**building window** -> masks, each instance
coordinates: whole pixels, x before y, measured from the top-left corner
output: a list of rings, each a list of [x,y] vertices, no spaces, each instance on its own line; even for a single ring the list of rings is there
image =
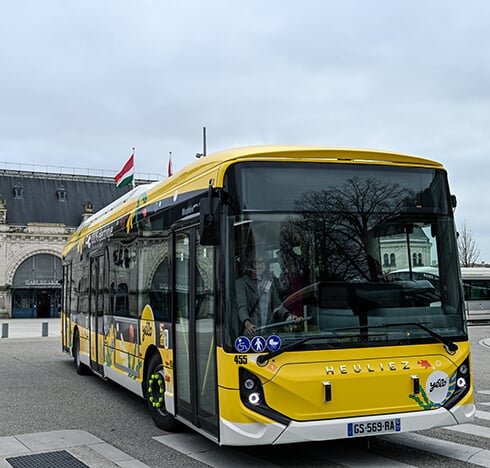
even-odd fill
[[[388,254],[385,253],[383,256],[383,266],[389,266],[389,259],[388,261],[389,257]]]
[[[24,189],[22,185],[18,184],[16,184],[13,189],[14,199],[23,199],[24,197]]]
[[[413,266],[423,266],[422,255],[421,253],[413,253],[412,258],[413,262]]]
[[[415,252],[412,257],[413,259],[413,266],[423,266],[422,255],[421,253],[416,254]]]
[[[63,202],[66,200],[66,190],[64,186],[60,186],[57,190],[57,195],[58,201]]]
[[[396,258],[394,253],[391,253],[390,256],[390,265],[392,266],[396,266]]]

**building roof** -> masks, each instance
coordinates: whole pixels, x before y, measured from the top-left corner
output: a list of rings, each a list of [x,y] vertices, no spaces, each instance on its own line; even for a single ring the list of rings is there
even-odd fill
[[[8,170],[1,170],[0,175],[0,195],[4,200],[7,211],[7,224],[14,225],[25,225],[32,223],[64,224],[68,227],[76,227],[81,223],[84,206],[87,202],[91,203],[95,212],[130,190],[130,186],[117,188],[113,179],[109,177],[101,177]]]

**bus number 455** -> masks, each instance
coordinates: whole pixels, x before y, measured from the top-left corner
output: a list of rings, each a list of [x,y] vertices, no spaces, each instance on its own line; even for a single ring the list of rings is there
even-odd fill
[[[240,365],[247,364],[248,360],[248,359],[247,355],[235,355],[234,360],[237,365]]]

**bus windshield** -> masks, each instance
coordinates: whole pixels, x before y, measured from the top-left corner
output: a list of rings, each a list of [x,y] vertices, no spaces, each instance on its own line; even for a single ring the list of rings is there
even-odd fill
[[[232,198],[226,222],[225,310],[224,315],[225,349],[234,352],[274,351],[279,347],[303,340],[305,349],[314,349],[402,345],[434,342],[435,338],[425,331],[424,326],[442,337],[456,340],[466,337],[463,296],[457,257],[457,246],[445,172],[436,169],[364,165],[299,163],[295,164],[243,163],[233,167],[227,172],[226,189]],[[422,267],[429,267],[433,273],[424,276],[412,274]]]

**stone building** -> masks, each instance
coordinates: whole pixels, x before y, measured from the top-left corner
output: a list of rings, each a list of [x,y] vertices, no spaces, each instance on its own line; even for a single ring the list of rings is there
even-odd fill
[[[60,282],[62,275],[61,250],[68,237],[85,218],[127,192],[132,187],[117,188],[112,177],[103,177],[8,170],[0,170],[0,318],[52,317],[57,316],[61,290]]]
[[[383,270],[384,272],[409,269],[409,261],[407,255],[407,240],[406,235],[394,235],[392,236],[386,236],[380,243],[381,254]],[[432,245],[429,238],[421,228],[415,227],[410,236],[410,267],[434,266],[433,262],[434,260],[431,255]]]

